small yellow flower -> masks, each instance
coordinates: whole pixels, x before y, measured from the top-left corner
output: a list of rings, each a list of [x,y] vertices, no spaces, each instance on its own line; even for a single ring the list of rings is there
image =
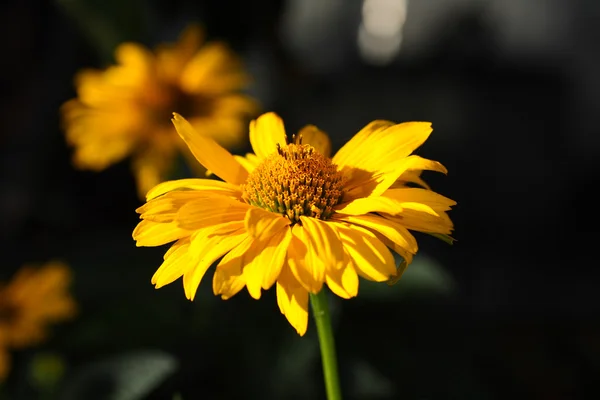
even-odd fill
[[[43,341],[47,335],[47,325],[73,317],[76,312],[76,304],[68,292],[68,287],[71,278],[70,271],[66,265],[58,262],[52,262],[38,269],[25,266],[18,271],[10,283],[0,286],[0,380],[4,378],[10,369],[10,355],[7,351],[12,348],[17,349],[35,345]]]
[[[257,105],[253,100],[238,92],[248,84],[248,79],[235,55],[222,43],[214,42],[203,45],[201,31],[196,25],[185,30],[176,44],[159,46],[154,53],[136,43],[123,43],[115,51],[116,64],[103,71],[95,70],[83,70],[75,78],[78,97],[67,101],[61,108],[67,141],[75,147],[74,164],[80,169],[102,170],[128,156],[132,156],[133,169],[141,198],[151,188],[166,178],[179,151],[191,162],[193,158],[170,124],[171,112],[177,111],[186,116],[197,131],[211,136],[223,146],[230,147],[241,144],[248,116],[256,112]]]
[[[429,122],[412,122],[397,124],[386,121],[375,121],[367,125],[330,159],[329,154],[331,147],[328,136],[313,126],[306,126],[288,143],[282,120],[275,113],[266,113],[250,123],[250,141],[255,153],[245,157],[233,156],[210,138],[198,134],[184,118],[175,113],[173,121],[178,132],[199,162],[223,180],[189,179],[164,182],[148,192],[147,203],[137,210],[142,220],[132,234],[138,246],[157,246],[175,241],[164,257],[164,262],[151,279],[157,289],[182,277],[186,295],[191,301],[207,269],[219,259],[213,278],[213,291],[224,299],[230,298],[245,287],[254,299],[260,298],[262,289],[266,290],[276,283],[277,300],[281,311],[301,336],[306,332],[308,315],[308,293],[319,293],[324,283],[339,297],[348,298],[358,295],[359,277],[380,282],[395,278],[404,269],[397,269],[391,250],[403,257],[407,266],[417,251],[417,242],[408,229],[440,235],[449,235],[454,227],[446,212],[457,203],[428,189],[409,187],[406,182],[419,183],[421,170],[447,171],[440,163],[410,154],[427,139],[432,130]]]

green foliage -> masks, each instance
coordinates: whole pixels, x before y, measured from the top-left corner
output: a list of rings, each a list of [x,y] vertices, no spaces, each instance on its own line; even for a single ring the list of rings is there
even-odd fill
[[[66,400],[94,399],[111,400],[141,400],[167,378],[174,373],[179,363],[169,354],[156,350],[145,350],[127,353],[105,359],[82,368],[76,372],[69,382],[60,398]]]
[[[145,3],[141,0],[122,1],[118,0],[57,0],[57,2],[87,38],[92,48],[96,50],[101,60],[106,63],[112,62],[114,50],[118,44],[127,41],[141,41],[147,30],[147,22],[145,18]]]
[[[397,299],[438,295],[449,296],[456,292],[456,284],[452,277],[448,274],[444,267],[431,257],[426,255],[421,252],[416,256],[411,265],[407,269],[404,260],[400,257],[396,255],[398,269],[403,269],[402,278],[399,282],[391,287],[378,283],[365,280],[361,280],[360,285],[360,297],[364,299]]]

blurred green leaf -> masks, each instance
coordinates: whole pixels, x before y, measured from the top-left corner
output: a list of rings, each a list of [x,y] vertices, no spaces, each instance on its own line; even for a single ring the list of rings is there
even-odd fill
[[[368,299],[374,299],[385,300],[393,298],[397,299],[411,297],[437,295],[452,295],[456,289],[456,283],[443,266],[431,257],[421,253],[413,260],[411,265],[406,269],[398,283],[392,286],[365,280],[361,280],[360,285],[360,297]],[[401,269],[403,261],[401,257],[397,257],[397,262]]]
[[[394,393],[394,388],[392,382],[377,370],[370,364],[364,361],[358,361],[353,363],[350,369],[352,378],[350,382],[352,397],[355,398],[362,398],[375,399],[382,398],[387,399],[391,398]]]
[[[56,0],[58,4],[75,23],[96,50],[101,60],[107,63],[112,62],[114,50],[120,43],[128,41],[141,41],[145,33],[147,24],[145,18],[147,11],[145,2],[141,0],[122,1],[118,0]]]
[[[312,379],[312,373],[315,366],[320,366],[320,356],[318,344],[318,339],[314,332],[309,332],[305,338],[294,336],[285,341],[278,354],[279,356],[272,371],[271,382],[270,388],[272,392],[273,398],[282,398],[289,397],[290,393],[294,393],[294,398],[314,398],[317,393],[317,387],[315,383]]]
[[[54,391],[64,375],[66,370],[65,362],[62,356],[59,354],[51,352],[42,352],[34,355],[30,363],[29,370],[31,385],[41,392],[45,393],[49,393]]]
[[[138,400],[143,398],[159,385],[176,370],[178,363],[174,357],[164,352],[156,350],[145,350],[112,357],[82,368],[74,375],[66,386],[60,398],[66,400],[79,400],[83,399],[90,400]]]

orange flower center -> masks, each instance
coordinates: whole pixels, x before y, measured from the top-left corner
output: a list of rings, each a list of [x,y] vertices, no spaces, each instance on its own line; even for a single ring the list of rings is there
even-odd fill
[[[267,158],[249,175],[243,189],[243,199],[248,203],[275,213],[281,214],[289,218],[292,223],[299,222],[299,216],[306,216],[326,220],[333,214],[333,207],[340,202],[343,192],[343,178],[331,160],[317,152],[312,146],[300,144],[289,144],[283,147],[278,145],[278,151]]]

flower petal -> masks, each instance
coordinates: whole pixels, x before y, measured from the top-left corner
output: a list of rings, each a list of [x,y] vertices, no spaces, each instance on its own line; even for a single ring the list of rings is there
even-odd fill
[[[197,289],[204,275],[210,266],[219,258],[241,243],[248,236],[244,228],[234,231],[219,235],[213,233],[221,227],[215,226],[197,231],[191,241],[189,251],[197,262],[192,268],[185,272],[183,281],[186,297],[190,300],[194,299]]]
[[[244,260],[243,273],[245,277],[247,290],[254,299],[259,299],[261,295],[261,288],[267,290],[273,285],[278,277],[285,260],[288,246],[292,236],[291,229],[287,228],[274,235],[266,240],[255,240],[249,250],[244,255]]]
[[[244,221],[247,230],[251,236],[259,240],[264,240],[274,235],[287,226],[291,224],[290,220],[280,215],[256,207],[252,207],[247,210]]]
[[[356,199],[338,206],[336,213],[351,215],[359,215],[373,212],[386,213],[392,215],[398,215],[407,210],[413,210],[423,212],[437,217],[441,213],[450,209],[456,202],[437,193],[426,189],[416,188],[398,188],[387,190],[383,195]]]
[[[192,230],[203,228],[227,222],[236,221],[244,221],[247,212],[252,206],[242,202],[223,196],[213,195],[189,202],[182,207],[177,214],[176,221],[180,227]]]
[[[204,45],[199,50],[180,72],[179,84],[184,91],[189,94],[198,93],[212,97],[240,89],[247,85],[248,81],[248,76],[244,73],[239,59],[224,43],[218,42],[212,42]]]
[[[140,214],[141,219],[165,223],[172,222],[175,218],[180,208],[187,203],[198,199],[202,195],[197,192],[172,192],[148,202],[136,209],[136,212]]]
[[[382,212],[395,215],[402,211],[397,201],[383,196],[376,196],[372,197],[358,198],[347,203],[343,203],[336,207],[336,213],[350,215],[361,215],[373,212]]]
[[[246,284],[243,272],[243,256],[247,251],[254,240],[248,235],[240,244],[224,256],[217,266],[213,278],[213,291],[215,295],[221,295],[221,298],[225,300],[231,298],[241,290]]]
[[[136,242],[136,246],[139,247],[145,246],[147,247],[160,246],[184,237],[188,236],[192,233],[185,229],[180,228],[175,222],[167,223],[158,223],[148,220],[142,220],[136,227],[133,232],[133,238]]]
[[[236,155],[232,156],[246,169],[248,173],[252,173],[256,167],[260,164],[261,160],[259,157],[252,153],[248,153],[244,156],[240,156]]]
[[[326,270],[331,269],[338,269],[344,267],[344,250],[339,236],[334,226],[325,221],[303,216],[299,217],[308,239],[308,259],[312,259],[314,263],[322,264],[322,268]]]
[[[350,260],[349,256],[347,256],[347,263],[345,267],[338,270],[333,270],[327,271],[326,278],[326,282],[331,291],[338,296],[346,299],[354,297],[358,294],[359,281],[358,276],[353,264]]]
[[[168,255],[162,264],[152,277],[151,281],[155,286],[156,290],[166,285],[171,283],[182,276],[189,268],[193,266],[189,251],[190,242],[188,238],[187,240],[181,240],[172,245]]]
[[[283,147],[287,144],[284,125],[282,120],[277,114],[270,112],[262,115],[255,120],[251,121],[250,126],[250,131],[249,135],[251,144],[255,154],[261,159],[264,159],[277,150],[277,144]]]
[[[365,127],[356,135],[333,157],[333,161],[344,174],[348,177],[345,198],[349,199],[381,194],[393,184],[403,171],[402,165],[407,157],[428,138],[432,130],[430,122],[411,122],[396,124],[386,121],[375,121]]]
[[[377,282],[385,281],[396,274],[396,270],[394,258],[385,244],[380,241],[373,233],[366,229],[355,225],[348,225],[344,227],[340,224],[339,232],[345,249],[350,257],[353,261],[358,273],[365,278]]]
[[[315,262],[309,255],[315,252],[308,252],[309,240],[308,235],[302,225],[295,224],[292,229],[293,236],[288,247],[287,258],[287,262],[293,274],[300,284],[307,290],[312,293],[317,293],[321,290],[325,277],[325,268],[322,262]]]
[[[228,183],[211,179],[181,179],[177,180],[167,181],[160,184],[151,189],[146,195],[146,200],[149,201],[166,193],[176,190],[187,190],[204,191],[221,194],[227,196],[236,197],[240,198],[241,194],[239,187]]]
[[[285,265],[282,270],[278,279],[276,289],[278,306],[288,321],[296,330],[301,337],[306,333],[308,322],[308,293],[298,282],[290,270],[289,266]]]
[[[431,190],[431,188],[421,177],[421,172],[423,171],[417,170],[408,170],[403,173],[390,187],[390,189],[397,188],[409,187],[408,183],[416,184],[426,189]]]
[[[172,121],[178,133],[185,142],[200,164],[228,183],[235,185],[240,185],[244,183],[248,175],[248,173],[235,159],[229,152],[218,144],[210,137],[197,133],[191,125],[180,115],[174,112]]]
[[[367,214],[368,215],[348,216],[336,216],[336,220],[344,221],[353,224],[357,224],[379,233],[386,237],[399,246],[414,254],[418,251],[418,245],[416,240],[412,234],[402,225],[396,221],[393,221],[377,215]]]
[[[301,129],[298,133],[297,137],[301,138],[302,144],[308,144],[315,148],[318,152],[326,157],[331,157],[331,147],[332,149],[331,141],[328,135],[313,125],[307,125]]]

